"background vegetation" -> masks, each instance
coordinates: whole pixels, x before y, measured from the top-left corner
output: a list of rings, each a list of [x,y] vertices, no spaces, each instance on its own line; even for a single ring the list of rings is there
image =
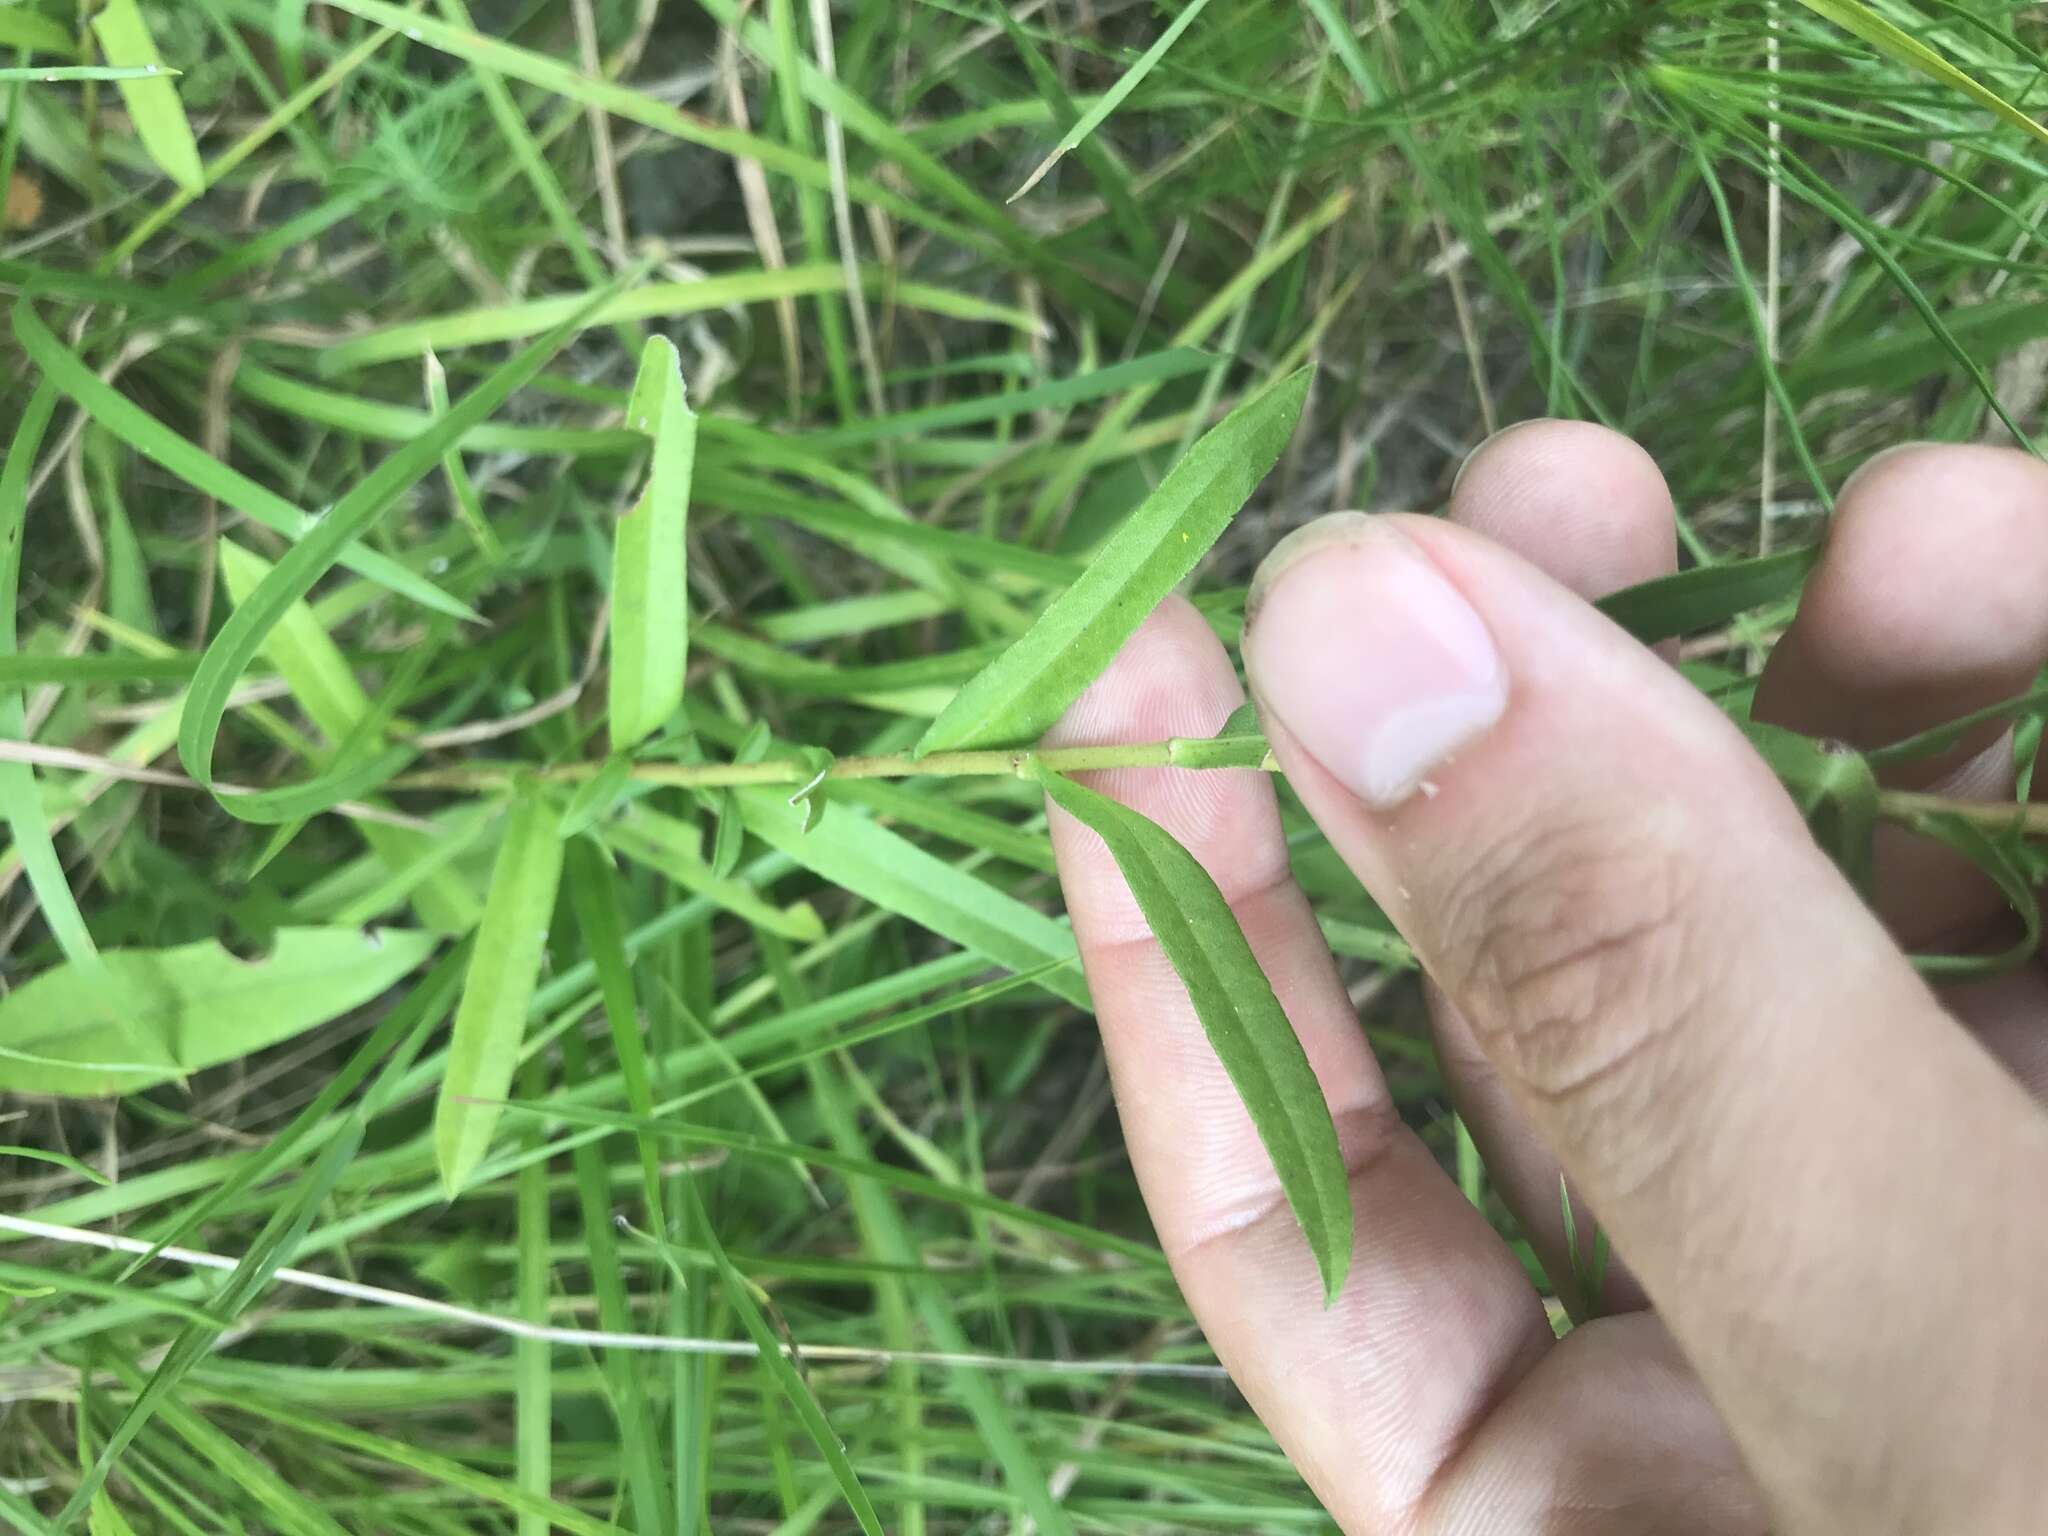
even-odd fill
[[[1811,544],[1845,470],[1899,437],[2022,439],[2048,387],[2037,18],[2002,0],[1489,3],[764,0],[16,0],[0,6],[0,275],[12,321],[0,348],[0,804],[11,830],[0,878],[0,1527],[150,1532],[1288,1530],[1328,1522],[1213,1365],[1155,1248],[1128,1172],[1031,782],[1003,773],[814,781],[837,757],[904,754],[1231,406],[1313,362],[1299,427],[1192,587],[1227,641],[1255,558],[1284,529],[1328,508],[1438,505],[1461,458],[1494,425],[1531,414],[1593,417],[1635,433],[1667,468],[1690,563],[1734,582],[1685,616],[1693,676],[1734,706],[1792,601],[1800,562],[1736,563]],[[1400,942],[1298,816],[1296,853],[1401,1103],[1484,1208],[1506,1223],[1445,1105]],[[735,763],[778,790],[704,786]]]

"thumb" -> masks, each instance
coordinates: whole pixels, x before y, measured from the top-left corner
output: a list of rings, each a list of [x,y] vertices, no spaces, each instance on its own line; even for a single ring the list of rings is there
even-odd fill
[[[1606,1222],[1702,1378],[1788,1528],[2003,1528],[2037,1512],[2039,1470],[2015,1438],[2048,1430],[2048,1336],[2025,1303],[2032,1276],[2048,1273],[2048,1224],[2008,1217],[2006,1191],[2048,1188],[2048,1121],[1950,1019],[1808,836],[1796,810],[1735,728],[1673,672],[1579,599],[1483,538],[1433,519],[1344,515],[1315,523],[1275,550],[1254,585],[1245,640],[1247,667],[1281,765],[1310,812],[1465,1015],[1514,1096]]]

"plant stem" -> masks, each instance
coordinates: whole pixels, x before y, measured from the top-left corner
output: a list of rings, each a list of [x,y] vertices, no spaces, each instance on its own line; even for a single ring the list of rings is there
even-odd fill
[[[1989,833],[2016,831],[2025,836],[2048,836],[2048,803],[2026,803],[2006,801],[1972,801],[1919,792],[1882,789],[1878,795],[1878,815],[1883,819],[1912,825],[1938,816],[1967,822]]]
[[[1051,749],[1010,749],[940,752],[917,758],[904,754],[838,758],[822,770],[804,758],[749,763],[635,763],[629,774],[634,781],[671,787],[804,786],[834,780],[922,777],[1011,776],[1030,780],[1041,770],[1069,773],[1133,767],[1230,768],[1278,772],[1277,761],[1261,736],[1235,736],[1227,738],[1174,738],[1152,742]],[[2029,836],[2048,836],[2048,804],[1970,801],[1911,791],[1880,790],[1877,807],[1881,819],[1909,824],[1933,817],[1954,817],[1989,831],[2015,830]],[[536,767],[511,762],[466,764],[417,771],[392,780],[391,789],[485,790],[510,786],[513,782],[574,783],[592,779],[605,765],[595,761]]]
[[[1040,768],[1065,773],[1125,767],[1249,768],[1273,771],[1277,766],[1263,738],[1248,736],[1223,739],[1177,738],[1156,742],[1042,750],[1018,749],[938,752],[920,758],[898,755],[839,758],[822,771],[811,761],[787,759],[754,763],[636,763],[629,774],[632,780],[675,787],[805,785],[815,780],[930,777],[1011,776],[1030,779]],[[516,777],[539,782],[576,782],[592,778],[604,765],[599,762],[581,762],[538,768],[512,764],[476,764],[418,771],[392,780],[393,789],[481,789],[509,785]]]

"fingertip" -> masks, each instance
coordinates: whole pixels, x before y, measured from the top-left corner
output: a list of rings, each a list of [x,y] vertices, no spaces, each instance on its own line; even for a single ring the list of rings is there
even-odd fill
[[[2048,587],[2048,466],[2017,450],[1973,445],[1909,444],[1877,456],[1856,472],[1842,490],[1822,561],[1807,585],[1797,617],[1760,682],[1757,716],[1872,748],[2024,689],[2048,654],[2048,607],[2039,598]]]
[[[1561,584],[1584,597],[1595,598],[1676,570],[1676,525],[1671,495],[1657,464],[1635,440],[1598,424],[1564,420],[1537,420],[1517,424],[1483,442],[1466,461],[1454,485],[1447,514],[1451,521],[1480,533],[1529,560]]]

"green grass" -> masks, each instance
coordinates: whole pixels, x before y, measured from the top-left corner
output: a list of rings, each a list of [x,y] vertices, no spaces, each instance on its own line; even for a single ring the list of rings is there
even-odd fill
[[[1788,612],[1843,474],[1901,436],[2024,442],[2048,389],[2040,21],[2009,2],[1404,5],[1215,0],[1194,7],[594,0],[30,0],[0,10],[0,178],[36,192],[34,219],[0,234],[0,817],[0,1211],[42,1226],[0,1228],[0,1527],[149,1532],[1297,1531],[1328,1522],[1213,1364],[1158,1253],[1128,1170],[1050,865],[1040,790],[1009,753],[1085,681],[1117,635],[1075,656],[1032,627],[1110,588],[1149,595],[1187,570],[1159,541],[1193,530],[1196,598],[1233,643],[1251,565],[1279,533],[1322,509],[1436,505],[1489,422],[1578,415],[1635,433],[1667,469],[1692,572],[1610,605],[1639,634],[1692,634],[1692,676],[1731,708]],[[1398,938],[1291,808],[1300,874],[1361,995],[1397,1099],[1481,1209],[1514,1234],[1446,1103]],[[1882,813],[1942,832],[2031,904],[2025,849],[1901,800],[1797,740],[1766,743],[1832,849],[1853,869]],[[1249,505],[1187,513],[1170,473],[1223,418],[1308,365],[1300,421]],[[1263,743],[1231,732],[1154,760],[1256,763]],[[1606,1250],[1597,1233],[1556,1292],[1577,1304]]]

